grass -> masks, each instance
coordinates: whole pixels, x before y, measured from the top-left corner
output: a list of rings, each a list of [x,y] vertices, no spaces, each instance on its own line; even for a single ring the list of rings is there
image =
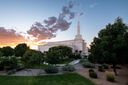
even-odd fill
[[[0,85],[97,85],[95,84],[89,80],[83,77],[76,73],[71,73],[69,74],[55,75],[39,76],[0,76]]]

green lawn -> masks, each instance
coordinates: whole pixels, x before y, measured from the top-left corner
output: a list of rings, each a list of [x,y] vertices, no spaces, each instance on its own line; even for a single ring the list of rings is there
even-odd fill
[[[83,77],[76,73],[72,73],[70,74],[56,75],[40,76],[0,76],[0,85],[97,85],[95,84],[89,80]]]

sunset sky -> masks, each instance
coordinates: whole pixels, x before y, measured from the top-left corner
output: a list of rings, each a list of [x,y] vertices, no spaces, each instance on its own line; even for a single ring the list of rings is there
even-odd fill
[[[25,42],[33,48],[36,48],[38,44],[43,44],[46,42],[60,41],[74,39],[76,32],[77,22],[79,18],[80,22],[81,34],[83,38],[88,44],[89,45],[100,30],[104,28],[108,23],[113,23],[114,21],[117,17],[121,17],[123,19],[124,23],[128,24],[128,0],[0,0],[0,47],[7,46],[9,46],[8,45],[13,47],[18,44],[21,43]]]

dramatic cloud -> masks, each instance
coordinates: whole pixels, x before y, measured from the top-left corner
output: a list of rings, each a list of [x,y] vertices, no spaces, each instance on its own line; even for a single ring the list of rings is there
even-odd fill
[[[15,33],[17,32],[13,29],[5,29],[4,27],[0,27],[0,46],[1,46],[11,45],[12,46],[22,42],[25,42],[26,41],[23,36],[18,33]]]
[[[44,20],[44,22],[47,26],[54,25],[52,24],[56,23],[57,18],[55,17],[49,17],[48,20]]]
[[[71,24],[71,20],[75,17],[75,13],[70,10],[73,8],[73,3],[71,0],[68,5],[69,6],[64,6],[62,7],[62,11],[59,15],[58,17],[53,16],[48,18],[49,19],[45,19],[44,22],[44,24],[43,24],[39,22],[35,22],[30,29],[31,30],[29,30],[26,32],[34,37],[36,37],[36,39],[34,40],[38,41],[46,39],[48,39],[52,38],[56,36],[56,33],[58,30],[63,31],[67,30],[70,26]]]
[[[72,22],[72,19],[74,19],[76,15],[76,13],[71,11],[74,5],[72,1],[70,1],[67,6],[63,6],[60,13],[59,12],[58,17],[52,16],[53,17],[48,17],[48,19],[43,20],[43,23],[37,22],[34,23],[29,30],[25,33],[22,32],[18,33],[13,29],[5,29],[4,27],[0,27],[0,46],[8,46],[6,45],[14,46],[20,43],[24,43],[25,42],[31,44],[32,42],[37,43],[38,43],[38,44],[43,42],[44,44],[44,40],[49,39],[56,37],[56,33],[58,30],[63,31],[64,31],[68,30]],[[83,15],[82,13],[78,16],[82,16]]]
[[[31,29],[28,31],[27,32],[28,34],[33,35],[33,37],[37,38],[36,39],[36,41],[47,39],[55,37],[55,35],[50,31],[49,30],[49,29],[44,27],[40,22],[36,22],[36,23],[32,25]]]

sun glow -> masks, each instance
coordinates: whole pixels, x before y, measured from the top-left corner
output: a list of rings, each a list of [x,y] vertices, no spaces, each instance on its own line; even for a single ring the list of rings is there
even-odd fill
[[[38,45],[40,45],[40,44],[35,42],[29,41],[31,42],[22,42],[22,43],[26,43],[29,48],[30,46],[30,50],[31,49],[37,50],[38,49]],[[4,47],[9,46],[13,48],[14,48],[19,44],[21,44],[19,43],[17,44],[12,44],[4,45],[0,45],[0,48]],[[45,43],[41,43],[41,45],[47,44]]]

